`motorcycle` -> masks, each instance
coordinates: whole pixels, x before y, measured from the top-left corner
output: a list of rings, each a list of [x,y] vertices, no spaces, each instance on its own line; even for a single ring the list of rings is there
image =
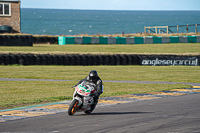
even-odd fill
[[[77,112],[85,111],[83,112],[87,114],[93,113],[92,112],[95,108],[97,103],[95,103],[94,98],[91,96],[96,92],[95,87],[96,86],[92,83],[87,82],[89,81],[83,81],[83,82],[76,86],[75,85],[75,90],[73,95],[73,99],[69,107],[68,112],[69,115],[73,115]]]

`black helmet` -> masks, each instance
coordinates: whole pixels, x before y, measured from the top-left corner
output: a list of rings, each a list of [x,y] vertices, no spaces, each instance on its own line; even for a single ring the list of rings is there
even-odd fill
[[[92,70],[89,74],[89,79],[93,81],[97,78],[98,74],[96,70]]]

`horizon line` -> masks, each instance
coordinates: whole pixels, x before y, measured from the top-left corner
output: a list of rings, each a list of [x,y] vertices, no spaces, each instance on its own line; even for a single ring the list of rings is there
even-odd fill
[[[21,7],[21,9],[42,9],[46,10],[44,9],[48,10],[52,9],[50,10],[89,10],[93,11],[91,10],[102,11],[200,11],[200,9],[198,10],[186,10],[188,9],[184,10],[174,10],[176,9],[172,10],[171,9],[165,10],[155,10],[157,9],[153,10],[129,10],[115,9],[72,9],[58,8],[33,8],[25,7]]]

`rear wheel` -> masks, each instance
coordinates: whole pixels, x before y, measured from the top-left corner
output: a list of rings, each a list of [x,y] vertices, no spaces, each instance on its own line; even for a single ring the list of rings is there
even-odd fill
[[[77,106],[79,102],[78,100],[74,99],[70,105],[68,111],[69,116],[70,115],[74,115],[75,114],[77,110]]]
[[[95,108],[96,106],[96,104],[92,104],[94,105],[91,105],[91,109],[83,112],[86,114],[91,114]]]

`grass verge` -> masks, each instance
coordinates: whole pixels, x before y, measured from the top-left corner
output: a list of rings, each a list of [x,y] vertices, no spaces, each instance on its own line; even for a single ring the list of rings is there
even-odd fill
[[[90,71],[93,70],[97,70],[102,80],[115,80],[136,81],[158,81],[179,82],[183,82],[200,83],[200,78],[198,73],[200,73],[200,66],[0,66],[0,77],[3,78],[14,78],[35,79],[50,79],[71,80],[78,80],[82,79],[87,76]]]
[[[65,82],[35,81],[0,81],[0,98],[1,96],[0,103],[0,109],[12,108],[25,106],[28,105],[40,104],[43,103],[54,102],[73,99],[72,98],[72,97],[74,89],[70,87],[77,83],[74,81]],[[170,85],[166,84],[143,84],[111,83],[104,83],[105,88],[104,89],[104,93],[100,96],[103,97],[114,96],[126,94],[141,93],[156,91],[160,91],[178,88],[186,88],[191,86],[179,84]]]
[[[195,55],[200,54],[199,50],[200,48],[200,43],[178,43],[176,44],[147,44],[127,45],[61,45],[63,46],[55,45],[35,45],[32,47],[0,47],[0,53],[24,53],[43,54],[169,54],[188,55]]]
[[[12,78],[35,79],[54,79],[77,80],[83,79],[83,78],[88,75],[89,71],[93,70],[97,70],[102,80],[112,80],[147,81],[161,81],[184,82],[189,82],[200,83],[200,79],[198,73],[200,73],[200,66],[161,66],[98,66],[0,66],[0,78]],[[35,104],[53,102],[72,99],[72,96],[74,89],[71,89],[71,86],[75,85],[78,81],[61,82],[39,81],[0,81],[0,109],[11,108]],[[102,97],[114,96],[118,95],[127,94],[140,93],[173,89],[191,87],[186,85],[180,84],[171,85],[165,84],[140,84],[118,83],[111,83],[105,82],[104,84],[105,88]]]

